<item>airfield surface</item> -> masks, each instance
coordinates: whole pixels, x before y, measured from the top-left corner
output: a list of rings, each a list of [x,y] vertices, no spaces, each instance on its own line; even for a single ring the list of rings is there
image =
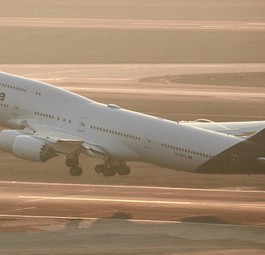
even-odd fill
[[[50,83],[103,103],[113,103],[125,108],[177,121],[204,118],[216,121],[265,120],[265,57],[264,53],[265,33],[264,3],[258,0],[226,1],[201,0],[193,1],[145,1],[133,2],[126,0],[78,1],[41,1],[31,0],[19,1],[11,0],[1,4],[0,15],[0,70]],[[62,156],[43,164],[24,161],[5,153],[0,153],[0,254],[203,254],[252,254],[265,254],[265,195],[265,176],[225,175],[203,175],[174,171],[138,162],[129,162],[132,172],[130,176],[106,178],[95,173],[93,169],[99,160],[81,156],[80,160],[84,171],[83,177],[70,177]]]

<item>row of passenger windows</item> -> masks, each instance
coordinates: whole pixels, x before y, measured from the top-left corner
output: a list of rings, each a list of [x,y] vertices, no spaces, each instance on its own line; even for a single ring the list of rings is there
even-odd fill
[[[190,154],[190,155],[194,155],[203,157],[208,158],[212,158],[212,156],[208,154],[200,152],[187,149],[179,147],[176,146],[163,143],[161,143],[161,145],[162,147],[174,150],[179,151]]]
[[[1,107],[5,107],[8,108],[9,106],[9,105],[1,102],[0,106],[1,104]]]
[[[54,119],[60,121],[61,119],[61,121],[70,123],[72,122],[71,120],[67,120],[66,118],[55,117],[54,115],[49,114],[36,111],[35,110],[35,115],[42,117],[48,118],[50,119]]]
[[[134,135],[121,132],[112,130],[111,129],[107,129],[105,128],[99,127],[92,125],[91,124],[90,128],[98,131],[107,133],[120,136],[125,137],[131,139],[137,140],[140,141],[140,137]]]
[[[4,83],[0,83],[1,86],[7,88],[8,88],[19,91],[23,92],[27,92],[27,89],[26,89],[19,87],[7,84]]]
[[[0,86],[7,88],[8,88],[19,91],[23,92],[27,92],[27,89],[11,85],[3,83],[0,83]],[[35,94],[40,96],[41,94],[41,92],[37,91]]]

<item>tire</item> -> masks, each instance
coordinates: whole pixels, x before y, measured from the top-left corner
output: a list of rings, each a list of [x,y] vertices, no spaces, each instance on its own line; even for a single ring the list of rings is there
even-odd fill
[[[130,168],[127,166],[122,166],[117,169],[117,173],[120,175],[129,175],[130,173]]]
[[[96,165],[95,170],[95,172],[99,174],[103,173],[105,169],[105,165],[104,164],[102,165]]]
[[[82,175],[83,171],[84,170],[80,167],[73,167],[71,168],[70,169],[70,175],[73,176],[78,176]]]

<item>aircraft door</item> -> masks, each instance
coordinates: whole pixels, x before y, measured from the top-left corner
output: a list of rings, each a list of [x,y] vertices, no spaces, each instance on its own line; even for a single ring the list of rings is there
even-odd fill
[[[79,121],[78,127],[78,131],[83,132],[85,132],[87,119],[86,117],[81,117]]]
[[[18,101],[15,101],[12,107],[12,114],[16,116],[19,114],[19,105]]]
[[[151,149],[152,145],[153,135],[151,134],[147,134],[145,135],[144,144],[144,148],[149,149]]]

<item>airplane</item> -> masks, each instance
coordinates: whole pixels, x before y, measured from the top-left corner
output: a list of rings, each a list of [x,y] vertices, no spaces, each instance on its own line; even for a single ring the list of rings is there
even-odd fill
[[[133,161],[139,161],[170,169],[199,173],[238,174],[265,174],[265,121],[227,122],[218,123],[202,120],[187,122],[181,121],[177,122],[124,109],[114,104],[102,104],[58,87],[42,82],[6,73],[0,71],[0,125],[6,128],[0,132],[0,150],[10,153],[19,158],[32,161],[44,162],[59,155],[64,155],[66,165],[69,169],[70,175],[75,176],[82,176],[83,170],[79,164],[79,154],[83,154],[101,159],[102,163],[95,166],[95,171],[107,177],[117,175],[128,175],[131,170],[126,162]]]

